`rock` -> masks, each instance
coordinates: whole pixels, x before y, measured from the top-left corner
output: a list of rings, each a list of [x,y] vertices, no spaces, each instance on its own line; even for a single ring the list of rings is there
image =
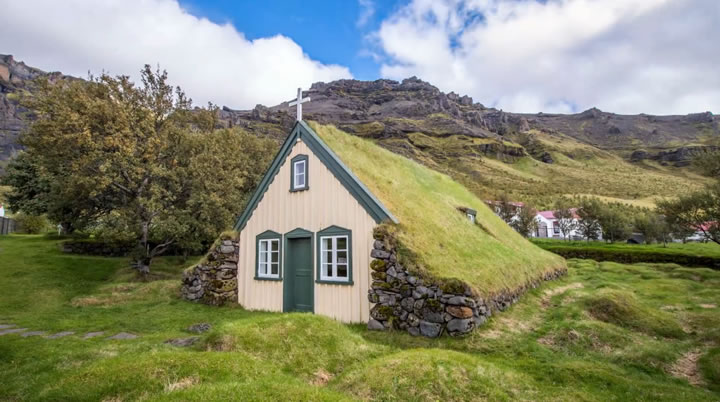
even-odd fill
[[[413,307],[414,307],[415,310],[419,310],[423,308],[424,302],[424,300],[422,299],[418,300],[416,300]]]
[[[462,306],[447,306],[446,311],[454,317],[464,319],[472,317],[473,315],[472,309],[468,307]]]
[[[231,245],[221,245],[219,248],[219,252],[222,254],[230,254],[234,253],[235,249],[235,247]]]
[[[411,284],[411,285],[415,285],[417,282],[417,278],[413,276],[408,276],[407,278],[407,282]]]
[[[387,276],[396,277],[397,275],[397,274],[396,270],[394,266],[392,266],[385,272]]]
[[[101,336],[105,333],[102,331],[98,331],[100,332],[90,332],[86,334],[81,338],[83,339],[88,339],[99,336]]]
[[[445,321],[443,312],[436,312],[428,309],[424,309],[423,312],[423,318],[427,321],[437,323],[444,323]]]
[[[467,298],[463,296],[453,296],[455,297],[451,297],[448,301],[448,304],[454,305],[467,306],[474,307],[475,305],[474,301],[471,299]]]
[[[0,324],[0,330],[2,330],[16,327],[16,325],[12,324]]]
[[[47,333],[44,331],[31,331],[29,332],[25,332],[20,334],[21,338],[22,337],[39,336],[44,335]]]
[[[415,327],[419,325],[420,321],[420,320],[415,314],[411,313],[409,315],[408,313],[407,321],[409,325]]]
[[[409,298],[406,298],[402,299],[400,304],[404,310],[408,311],[409,312],[413,310],[414,304],[415,303],[414,299],[407,297]]]
[[[64,331],[45,337],[48,339],[56,339],[67,336],[75,334],[75,332],[71,331]]]
[[[112,340],[126,340],[138,338],[138,336],[134,334],[123,332],[121,332],[113,336],[107,338],[107,339]]]
[[[379,296],[379,303],[384,304],[390,306],[394,306],[396,303],[396,296],[384,294]]]
[[[442,329],[442,325],[438,323],[430,322],[421,319],[419,326],[419,332],[424,336],[432,338],[438,337],[441,333]]]
[[[474,323],[473,319],[453,319],[447,323],[447,329],[449,332],[453,332],[468,333],[474,329]]]
[[[1,331],[0,330],[0,335],[15,334],[16,334],[19,332],[24,332],[28,330],[28,328],[8,328],[10,329],[5,329]]]
[[[379,240],[375,240],[373,246],[374,249],[379,250],[385,250],[384,244],[385,243]]]
[[[392,307],[385,306],[378,304],[373,307],[370,311],[370,316],[375,319],[379,321],[387,321],[392,315]]]
[[[28,328],[9,328],[11,329],[7,329],[0,331],[0,336],[3,335],[23,332],[28,330]]]
[[[485,316],[475,316],[474,318],[473,316],[474,325],[476,328],[483,324],[487,321],[487,317]]]
[[[171,339],[164,342],[165,344],[169,344],[173,346],[180,347],[187,347],[192,345],[197,342],[200,338],[201,337],[195,336],[191,336],[193,337],[181,338]]]
[[[368,296],[368,301],[371,303],[378,303],[379,301],[379,295],[374,293],[369,293]]]
[[[410,335],[414,336],[418,336],[421,334],[419,328],[415,326],[412,326],[407,329],[407,330]]]
[[[384,330],[385,328],[383,324],[379,321],[371,318],[368,322],[367,328],[370,330]]]
[[[374,249],[371,252],[371,257],[373,258],[385,260],[389,258],[390,257],[390,253],[386,251]]]
[[[201,333],[206,332],[211,329],[211,325],[208,323],[199,323],[190,326],[187,329],[188,332],[197,333]]]

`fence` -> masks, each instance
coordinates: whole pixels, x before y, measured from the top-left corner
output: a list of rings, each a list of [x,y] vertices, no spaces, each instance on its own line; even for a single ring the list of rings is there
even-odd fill
[[[6,235],[15,232],[16,227],[16,223],[15,220],[8,218],[4,217],[0,217],[0,235]]]

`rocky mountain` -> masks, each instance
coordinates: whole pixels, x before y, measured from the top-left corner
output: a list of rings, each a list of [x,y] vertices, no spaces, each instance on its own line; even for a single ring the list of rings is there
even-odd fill
[[[341,80],[328,83],[316,83],[303,95],[312,97],[312,101],[303,105],[305,119],[335,125],[345,131],[374,140],[388,149],[415,159],[458,177],[463,175],[468,177],[465,181],[487,188],[498,185],[487,171],[492,166],[499,178],[503,167],[494,165],[492,160],[510,163],[527,159],[549,166],[563,159],[566,166],[596,157],[616,157],[629,164],[618,169],[631,170],[633,165],[654,170],[686,166],[694,155],[714,148],[720,137],[720,118],[709,112],[679,116],[621,115],[604,112],[594,108],[577,114],[518,114],[487,107],[467,96],[442,92],[431,84],[412,77],[399,82],[390,80],[363,81]],[[21,91],[31,91],[32,79],[44,75],[55,81],[69,78],[59,73],[46,73],[16,61],[10,56],[0,55],[0,167],[18,149],[17,136],[32,118],[32,114],[18,105],[17,94]],[[294,110],[285,102],[271,107],[259,105],[251,110],[235,110],[225,107],[220,110],[220,122],[226,126],[240,126],[250,131],[282,140],[294,121]],[[519,171],[522,191],[529,191],[534,179]]]
[[[56,81],[71,78],[58,72],[48,73],[32,67],[27,66],[24,62],[16,62],[12,55],[0,55],[0,175],[3,171],[4,163],[19,149],[18,142],[18,136],[32,118],[32,113],[18,104],[18,96],[21,91],[32,91],[32,80],[45,75],[50,81]]]

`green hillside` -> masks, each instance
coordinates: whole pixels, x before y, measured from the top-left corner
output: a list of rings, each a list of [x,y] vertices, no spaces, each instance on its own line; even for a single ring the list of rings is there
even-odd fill
[[[498,153],[497,157],[484,151],[487,140],[460,135],[436,136],[413,132],[403,137],[374,139],[377,144],[451,176],[481,198],[493,199],[506,190],[514,200],[529,201],[540,207],[549,207],[555,199],[562,195],[592,195],[641,206],[653,207],[656,198],[674,196],[680,192],[703,187],[707,180],[688,168],[665,166],[653,161],[631,163],[621,155],[600,149],[560,133],[550,133],[532,130],[528,134],[532,139],[532,145],[525,144],[527,149],[536,148],[551,155],[554,163],[545,163],[528,155],[520,157],[509,157],[504,153]]]
[[[312,124],[314,130],[389,209],[400,221],[398,236],[403,245],[418,255],[420,261],[428,272],[440,278],[456,278],[466,282],[482,295],[486,296],[504,290],[513,290],[546,273],[565,267],[564,260],[533,245],[518,234],[494,214],[479,197],[448,176],[382,148],[371,141],[347,134],[331,126]],[[477,224],[472,224],[465,215],[458,211],[456,207],[467,207],[477,210]]]

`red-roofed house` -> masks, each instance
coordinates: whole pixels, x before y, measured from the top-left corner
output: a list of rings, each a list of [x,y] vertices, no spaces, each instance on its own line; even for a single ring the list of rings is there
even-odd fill
[[[550,210],[538,211],[536,218],[538,222],[538,228],[532,237],[545,238],[553,238],[564,239],[563,235],[557,222],[558,221],[554,214],[554,211]],[[580,218],[576,213],[577,209],[573,208],[571,211],[573,215],[573,220],[576,224],[576,228],[571,231],[569,235],[569,239],[582,239],[583,237],[577,225]]]

